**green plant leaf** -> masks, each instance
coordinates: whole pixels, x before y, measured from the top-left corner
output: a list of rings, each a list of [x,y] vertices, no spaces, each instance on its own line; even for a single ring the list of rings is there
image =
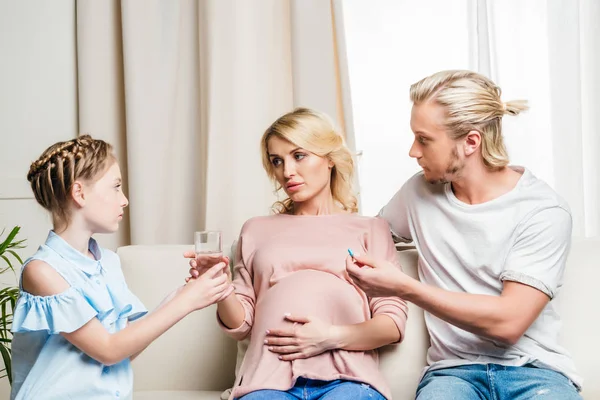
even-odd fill
[[[0,306],[1,311],[0,318],[0,337],[3,339],[8,339],[9,331],[8,317],[11,315],[7,312],[7,304],[4,300]]]
[[[1,254],[0,253],[0,257],[5,260],[5,261],[8,265],[8,267],[3,269],[3,271],[5,271],[9,269],[14,270],[10,261],[5,255]]]
[[[24,244],[25,240],[20,240],[20,241],[9,244],[10,245],[6,248],[9,249],[22,249],[26,247],[26,246],[22,244],[23,242]]]
[[[7,296],[11,298],[17,298],[19,290],[17,287],[6,287],[2,289],[0,289],[0,296]]]
[[[21,266],[23,263],[23,262],[19,255],[13,250],[7,250],[7,252],[11,254],[18,262]]]
[[[12,382],[11,367],[12,369],[11,358],[12,352],[10,347],[13,336],[11,330],[13,319],[13,314],[19,294],[19,287],[7,287],[0,290],[0,354],[5,365],[5,369],[0,370],[0,379],[7,377],[12,386]],[[19,240],[15,240],[20,230],[20,226],[15,226],[10,232],[5,239],[0,242],[0,264],[3,259],[6,264],[0,267],[0,274],[10,270],[16,274],[14,267],[17,261],[21,266],[23,263],[22,259],[15,250],[25,248],[25,239]],[[0,239],[3,235],[5,230],[0,231]]]
[[[8,378],[10,384],[12,385],[12,374],[11,353],[10,349],[7,345],[0,343],[0,353],[2,357],[6,370],[6,374]]]
[[[19,226],[15,226],[8,235],[6,239],[1,243],[0,244],[0,254],[3,254],[7,247],[11,244],[18,233],[20,229],[20,227]]]

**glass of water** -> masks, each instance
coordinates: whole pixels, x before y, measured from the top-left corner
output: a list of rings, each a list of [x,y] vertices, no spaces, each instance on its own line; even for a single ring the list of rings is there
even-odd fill
[[[210,258],[222,258],[222,231],[200,231],[194,233],[194,241],[196,257],[203,256],[201,255],[211,256]]]

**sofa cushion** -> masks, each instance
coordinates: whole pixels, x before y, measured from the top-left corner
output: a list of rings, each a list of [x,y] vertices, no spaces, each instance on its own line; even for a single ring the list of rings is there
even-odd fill
[[[189,315],[160,337],[132,362],[134,374],[134,392],[146,391],[150,392],[175,390],[180,391],[223,391],[233,383],[236,354],[236,342],[224,334],[218,326],[216,320],[216,307],[214,305]],[[194,249],[192,245],[187,246],[171,245],[155,245],[153,246],[128,246],[119,248],[118,251],[127,283],[132,292],[136,294],[149,310],[154,309],[168,293],[185,283],[189,268],[188,261],[183,258],[183,251]]]
[[[182,321],[155,342],[133,362],[135,399],[143,400],[166,399],[219,399],[220,391],[232,385],[236,360],[236,343],[223,335],[215,322],[215,306],[195,313]],[[600,256],[600,238],[583,240],[574,239],[565,275],[565,282],[560,294],[555,298],[564,323],[560,342],[571,352],[579,373],[584,377],[584,399],[600,399],[600,380],[596,379],[599,354],[596,344],[597,331],[599,326],[596,316],[596,285],[600,278],[598,263]],[[194,247],[189,246],[128,246],[119,249],[124,273],[131,290],[151,309],[156,306],[167,293],[183,282],[189,268],[181,253]],[[409,303],[409,315],[405,340],[399,346],[388,346],[381,350],[381,367],[390,384],[394,398],[400,400],[413,398],[419,377],[425,364],[425,355],[429,342],[421,310]],[[399,252],[400,261],[406,274],[417,277],[417,254],[413,249]]]
[[[414,399],[421,374],[426,364],[426,355],[429,344],[429,338],[424,319],[423,310],[409,302],[408,307],[408,316],[404,340],[399,344],[386,346],[380,349],[380,367],[382,372],[387,379],[395,399]],[[414,278],[418,279],[417,264],[418,256],[417,251],[412,248],[408,248],[398,252],[399,261],[404,272]]]
[[[216,391],[143,391],[139,392],[135,392],[133,396],[133,400],[214,400],[219,399],[220,392]]]
[[[572,357],[577,371],[583,378],[583,390],[582,394],[585,399],[600,399],[600,379],[597,380],[600,355],[597,344],[598,332],[600,325],[597,316],[599,315],[597,306],[598,302],[597,287],[600,277],[599,261],[600,257],[600,238],[580,239],[574,238],[572,244],[565,272],[563,286],[555,299],[562,321],[560,344],[565,347]]]

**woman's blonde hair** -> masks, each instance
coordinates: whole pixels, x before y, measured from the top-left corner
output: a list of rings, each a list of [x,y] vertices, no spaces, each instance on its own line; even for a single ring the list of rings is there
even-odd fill
[[[88,135],[83,135],[75,139],[57,143],[46,149],[38,159],[31,164],[27,177],[33,192],[38,203],[52,214],[55,223],[69,223],[68,207],[71,191],[76,180],[94,181],[116,160],[111,145],[104,141],[95,139]]]
[[[352,191],[352,186],[354,170],[354,162],[351,153],[345,144],[344,138],[335,128],[329,117],[316,111],[306,108],[298,108],[278,118],[265,132],[261,140],[261,150],[263,165],[270,179],[277,183],[273,166],[269,157],[268,148],[268,142],[271,137],[276,136],[321,157],[325,157],[332,162],[330,187],[334,201],[345,210],[352,212],[358,212],[357,200]],[[293,213],[295,203],[288,197],[287,199],[274,203],[273,208],[277,213]],[[282,188],[278,185],[277,190]]]
[[[445,126],[451,138],[455,140],[460,139],[467,135],[470,131],[475,130],[481,133],[482,139],[481,150],[484,164],[491,169],[497,169],[508,165],[509,161],[502,134],[502,118],[505,114],[516,115],[528,109],[527,102],[522,100],[503,102],[501,98],[501,89],[494,82],[482,75],[468,70],[451,70],[439,72],[427,77],[412,85],[410,89],[410,99],[416,105],[428,101],[434,101],[446,108],[447,117]]]

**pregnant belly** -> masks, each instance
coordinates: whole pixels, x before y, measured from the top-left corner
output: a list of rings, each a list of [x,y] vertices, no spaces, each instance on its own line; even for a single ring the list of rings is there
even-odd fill
[[[284,313],[290,313],[296,316],[313,316],[332,324],[354,324],[363,322],[370,316],[366,297],[351,284],[330,273],[314,270],[303,270],[291,274],[279,280],[267,290],[262,293],[255,306],[255,313],[253,333],[263,333],[268,329],[278,329],[292,324],[284,319]]]

